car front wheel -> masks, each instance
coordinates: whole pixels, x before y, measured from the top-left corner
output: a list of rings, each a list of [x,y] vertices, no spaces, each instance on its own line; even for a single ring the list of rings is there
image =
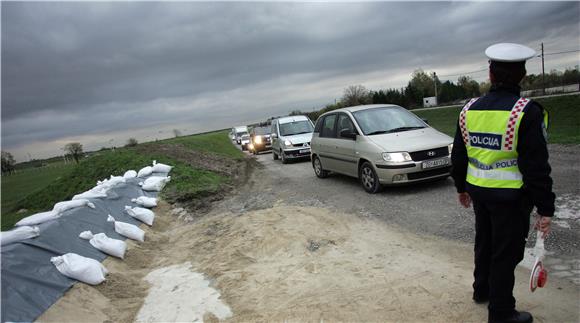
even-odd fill
[[[323,169],[322,166],[321,162],[318,156],[315,156],[314,159],[313,163],[314,171],[317,177],[320,178],[325,178],[327,177],[329,172]]]
[[[280,153],[280,157],[283,164],[287,164],[288,162],[288,160],[285,155],[284,151],[281,150]]]
[[[368,162],[364,162],[361,166],[359,170],[359,178],[364,190],[369,193],[373,194],[379,192],[381,188],[378,177],[372,165]]]

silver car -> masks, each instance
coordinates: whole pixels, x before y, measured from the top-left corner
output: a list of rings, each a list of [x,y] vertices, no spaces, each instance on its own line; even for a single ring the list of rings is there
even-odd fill
[[[312,121],[307,116],[290,116],[272,120],[271,131],[272,149],[273,159],[276,160],[280,158],[285,165],[289,160],[303,158],[310,158],[310,145],[312,137],[312,133],[314,128]]]
[[[366,192],[377,193],[383,185],[401,184],[449,177],[451,165],[450,156],[453,139],[434,129],[414,114],[399,106],[393,105],[366,105],[335,110],[321,115],[317,120],[311,144],[311,157],[315,174],[320,178],[326,177],[330,171],[358,178]]]

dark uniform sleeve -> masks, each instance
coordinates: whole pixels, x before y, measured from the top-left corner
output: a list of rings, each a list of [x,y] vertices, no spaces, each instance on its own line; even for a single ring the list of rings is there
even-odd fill
[[[455,135],[451,157],[452,166],[451,175],[454,180],[455,185],[458,193],[462,193],[466,191],[465,187],[468,161],[467,152],[461,133],[458,121]]]
[[[518,151],[518,166],[523,176],[524,187],[523,187],[525,194],[529,196],[532,202],[537,208],[537,212],[543,216],[553,216],[555,209],[555,195],[552,191],[552,178],[550,177],[551,169],[548,160],[549,156],[543,128],[543,107],[537,103],[532,101],[526,111],[522,118],[519,129],[517,149]]]

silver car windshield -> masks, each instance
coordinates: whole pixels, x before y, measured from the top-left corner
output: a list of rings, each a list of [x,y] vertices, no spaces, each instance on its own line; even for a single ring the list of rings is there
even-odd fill
[[[284,136],[288,136],[306,133],[309,133],[313,132],[313,127],[311,123],[308,121],[304,120],[302,121],[297,121],[288,123],[284,123],[279,125],[280,131],[280,135]]]
[[[425,128],[426,124],[415,115],[400,107],[383,107],[379,108],[373,108],[352,112],[359,126],[365,135],[372,135],[405,131],[416,129]]]

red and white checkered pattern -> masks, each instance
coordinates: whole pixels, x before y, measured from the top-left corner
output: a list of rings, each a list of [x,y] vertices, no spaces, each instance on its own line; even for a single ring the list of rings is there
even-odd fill
[[[520,98],[514,105],[511,111],[510,116],[508,120],[506,128],[506,132],[503,139],[503,151],[510,151],[514,149],[514,140],[516,125],[519,118],[520,118],[525,107],[531,100],[524,98]]]
[[[460,129],[463,139],[465,145],[467,146],[469,142],[469,135],[466,126],[466,118],[467,112],[471,106],[471,105],[475,103],[479,98],[473,98],[463,107],[459,117],[459,125]]]

